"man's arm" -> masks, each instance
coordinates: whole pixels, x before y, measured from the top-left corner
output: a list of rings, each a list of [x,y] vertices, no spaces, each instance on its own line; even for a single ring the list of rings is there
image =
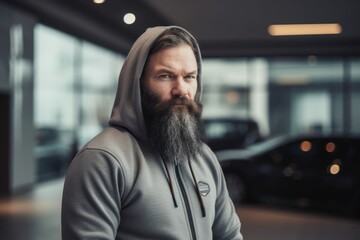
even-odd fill
[[[224,177],[220,166],[217,161],[218,168],[217,197],[215,208],[216,212],[213,227],[213,233],[214,239],[229,240],[241,240],[243,239],[242,235],[240,231],[241,224],[238,216],[235,210],[235,208],[229,196]]]
[[[119,164],[113,156],[104,151],[93,149],[86,149],[77,155],[69,167],[65,181],[63,194],[62,207],[62,217],[61,221],[62,227],[62,240],[89,239],[106,240],[115,239],[118,226],[120,222],[121,196],[123,189],[123,175],[120,169]]]

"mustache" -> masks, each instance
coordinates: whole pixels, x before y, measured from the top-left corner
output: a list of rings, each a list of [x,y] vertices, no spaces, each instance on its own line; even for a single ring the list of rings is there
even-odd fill
[[[187,111],[195,113],[203,111],[202,110],[202,105],[199,103],[195,102],[195,101],[183,96],[175,96],[169,100],[163,101],[158,101],[156,104],[154,109],[158,112],[162,111],[163,110],[168,109],[172,107],[178,105],[182,105],[184,106],[189,110]]]

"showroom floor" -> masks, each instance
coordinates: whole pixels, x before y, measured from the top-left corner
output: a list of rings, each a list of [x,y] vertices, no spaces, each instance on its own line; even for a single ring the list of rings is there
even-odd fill
[[[331,217],[313,214],[279,210],[256,206],[241,206],[237,208],[242,223],[242,231],[245,240],[298,240],[302,239],[311,240],[356,240],[360,239],[360,222],[348,219]],[[60,216],[61,194],[63,183],[63,179],[59,179],[39,184],[33,191],[10,199],[0,199],[0,233],[1,239],[12,240],[61,240],[60,227]]]

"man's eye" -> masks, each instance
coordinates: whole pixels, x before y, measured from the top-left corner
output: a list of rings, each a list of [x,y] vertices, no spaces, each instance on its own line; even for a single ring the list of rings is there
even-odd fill
[[[196,79],[196,76],[194,75],[189,75],[185,77],[190,80],[195,79]]]
[[[167,74],[163,74],[159,76],[160,79],[164,79],[164,80],[173,78],[170,76],[172,75]]]

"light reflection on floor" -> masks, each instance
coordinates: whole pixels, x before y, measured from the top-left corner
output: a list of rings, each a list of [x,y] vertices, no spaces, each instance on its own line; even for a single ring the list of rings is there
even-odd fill
[[[13,240],[61,240],[60,227],[60,218],[61,194],[63,183],[63,179],[60,179],[40,184],[32,191],[28,193],[17,196],[11,199],[0,199],[0,239]]]
[[[54,202],[48,201],[43,201],[35,202],[31,199],[17,199],[12,201],[10,200],[0,202],[0,215],[24,215],[39,214],[48,212],[53,210],[57,208],[58,204]]]
[[[270,209],[262,207],[248,206],[244,205],[236,208],[242,222],[242,231],[245,240],[316,240],[360,240],[360,222],[351,220],[306,213]],[[61,193],[63,185],[63,179],[60,179],[41,184],[30,193],[11,199],[0,199],[0,239],[13,240],[61,240],[60,227],[60,219]]]

